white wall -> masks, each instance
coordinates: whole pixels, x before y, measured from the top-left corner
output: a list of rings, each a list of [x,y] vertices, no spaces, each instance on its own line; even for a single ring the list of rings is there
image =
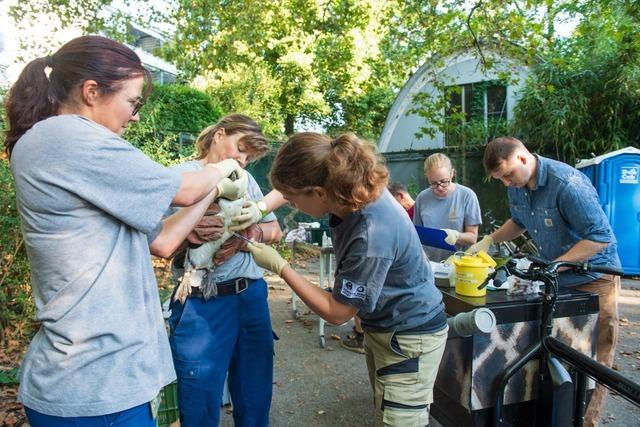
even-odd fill
[[[507,119],[511,120],[513,116],[513,108],[517,100],[519,91],[522,87],[528,71],[525,67],[516,64],[504,58],[496,57],[496,65],[486,73],[482,73],[479,59],[469,52],[449,57],[442,61],[442,65],[434,67],[431,62],[424,64],[408,81],[399,93],[387,117],[384,128],[378,143],[380,152],[394,152],[410,150],[439,149],[444,147],[444,136],[441,132],[437,132],[434,138],[424,135],[419,138],[415,135],[421,127],[426,127],[425,119],[413,114],[406,113],[414,107],[413,97],[421,92],[434,96],[442,96],[433,85],[434,81],[443,82],[446,86],[455,85],[460,85],[498,79],[499,73],[506,71],[512,76],[517,77],[518,83],[507,86]]]

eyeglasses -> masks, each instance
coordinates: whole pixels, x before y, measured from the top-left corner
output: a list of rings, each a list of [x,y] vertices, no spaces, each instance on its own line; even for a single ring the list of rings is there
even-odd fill
[[[140,109],[144,106],[145,102],[143,99],[135,99],[137,100],[130,101],[132,108],[132,110],[131,115],[134,116],[138,113]]]
[[[451,179],[444,179],[431,183],[429,183],[430,187],[436,189],[434,188],[440,187],[444,188],[448,187],[451,182]]]

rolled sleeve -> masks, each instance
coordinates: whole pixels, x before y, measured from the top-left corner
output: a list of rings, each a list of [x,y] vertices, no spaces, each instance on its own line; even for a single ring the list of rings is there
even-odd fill
[[[558,205],[562,215],[570,225],[572,230],[582,239],[603,243],[609,243],[613,240],[609,224],[606,216],[599,203],[599,198],[593,186],[585,182],[578,176],[573,176],[568,179],[565,187],[559,192],[558,199]]]

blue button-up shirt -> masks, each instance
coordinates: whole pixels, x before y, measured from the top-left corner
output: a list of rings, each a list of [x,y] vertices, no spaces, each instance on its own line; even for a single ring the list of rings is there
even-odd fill
[[[585,175],[567,164],[537,155],[538,166],[535,190],[509,187],[508,192],[511,219],[518,225],[526,229],[534,240],[542,257],[552,260],[565,253],[582,239],[609,244],[601,251],[587,261],[593,264],[620,267],[620,261],[617,252],[617,242],[607,218],[600,205],[596,190]],[[573,286],[590,282],[602,275],[596,273],[582,274],[567,271],[560,274],[559,279],[560,285]]]

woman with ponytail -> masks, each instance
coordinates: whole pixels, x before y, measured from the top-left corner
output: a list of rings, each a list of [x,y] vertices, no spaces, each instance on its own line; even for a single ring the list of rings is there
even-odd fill
[[[330,225],[336,259],[336,269],[332,294],[327,293],[302,277],[271,247],[258,243],[248,244],[257,264],[281,276],[310,309],[332,324],[341,324],[357,315],[361,318],[365,336],[365,350],[378,421],[387,426],[423,426],[428,424],[429,405],[433,400],[433,386],[447,338],[447,327],[441,293],[435,288],[433,274],[410,219],[387,190],[388,172],[370,147],[350,133],[334,139],[317,133],[301,133],[291,137],[278,151],[270,175],[272,184],[291,205],[316,218],[330,213]]]
[[[36,319],[40,324],[21,365],[19,397],[32,427],[52,427],[74,425],[155,426],[154,403],[161,388],[175,379],[170,348],[164,325],[150,253],[168,257],[181,245],[216,196],[222,196],[235,185],[228,177],[234,172],[240,177],[244,172],[234,159],[225,160],[193,172],[179,173],[157,164],[120,137],[130,123],[139,120],[138,112],[151,88],[151,76],[132,49],[102,36],[83,36],[70,41],[52,55],[29,62],[8,94],[6,104],[8,123],[5,145],[15,183],[18,207],[31,274]],[[170,205],[190,206],[163,220],[163,215]]]

